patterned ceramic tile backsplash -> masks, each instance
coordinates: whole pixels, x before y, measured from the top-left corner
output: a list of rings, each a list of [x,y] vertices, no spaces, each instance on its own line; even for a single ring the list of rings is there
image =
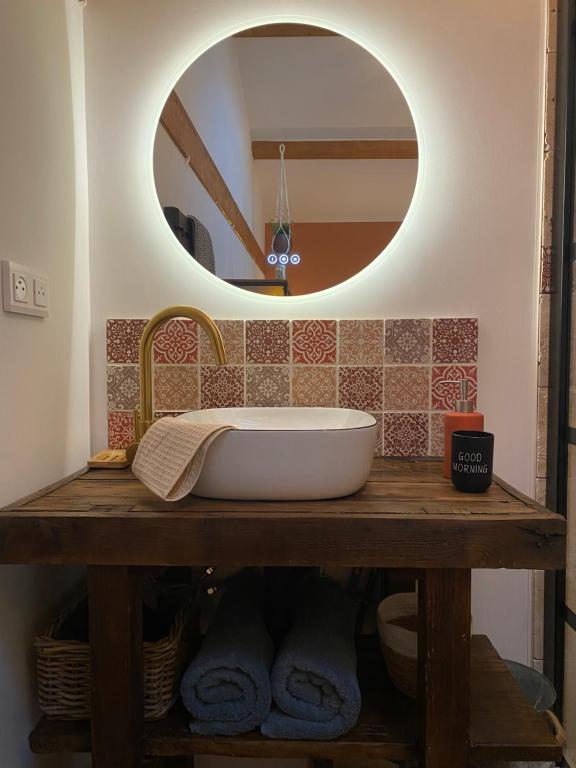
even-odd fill
[[[208,337],[192,320],[169,320],[156,336],[154,347],[154,388],[156,416],[169,415],[198,408],[237,406],[342,406],[370,411],[379,422],[377,454],[393,456],[441,455],[443,448],[442,412],[452,409],[459,387],[445,381],[468,378],[471,396],[476,399],[477,381],[478,325],[476,318],[443,319],[355,320],[217,320],[227,350],[229,365],[217,367]],[[124,448],[133,440],[133,408],[139,403],[138,344],[146,320],[113,319],[107,322],[108,398],[109,447]]]

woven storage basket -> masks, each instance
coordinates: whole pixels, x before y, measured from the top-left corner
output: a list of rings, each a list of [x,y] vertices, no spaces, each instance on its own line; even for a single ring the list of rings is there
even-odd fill
[[[393,622],[397,621],[415,625],[418,613],[417,595],[413,593],[401,593],[390,596],[381,602],[378,609],[377,620],[381,646],[390,678],[394,684],[401,692],[410,697],[415,698],[417,689],[417,632],[405,626],[400,626]]]
[[[67,719],[89,719],[91,714],[91,690],[90,647],[87,642],[57,639],[58,630],[77,605],[61,612],[56,621],[45,635],[35,638],[34,643],[36,658],[38,697],[40,709],[50,718]],[[168,711],[178,697],[180,678],[187,659],[188,635],[187,629],[190,612],[190,602],[186,601],[178,610],[167,635],[156,642],[143,642],[144,689],[144,715],[147,720],[161,719]]]

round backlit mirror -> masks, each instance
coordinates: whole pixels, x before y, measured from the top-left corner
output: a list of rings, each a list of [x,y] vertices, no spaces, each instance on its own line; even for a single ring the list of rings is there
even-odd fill
[[[163,108],[154,146],[154,170],[158,198],[170,228],[191,257],[222,280],[244,289],[270,295],[305,295],[339,284],[362,270],[384,250],[397,233],[411,202],[417,178],[418,150],[414,124],[409,107],[395,80],[371,54],[351,40],[321,28],[292,24],[277,24],[249,29],[215,45],[195,61],[179,80]]]

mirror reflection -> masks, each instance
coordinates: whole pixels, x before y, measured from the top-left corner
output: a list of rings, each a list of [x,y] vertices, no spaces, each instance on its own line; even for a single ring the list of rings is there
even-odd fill
[[[418,152],[415,128],[408,105],[394,79],[370,53],[347,38],[319,28],[285,23],[246,30],[213,46],[187,69],[168,98],[157,129],[154,151],[154,171],[158,197],[171,230],[192,258],[221,279],[250,291],[279,296],[308,294],[334,286],[361,271],[385,249],[400,227],[412,199],[417,176]]]

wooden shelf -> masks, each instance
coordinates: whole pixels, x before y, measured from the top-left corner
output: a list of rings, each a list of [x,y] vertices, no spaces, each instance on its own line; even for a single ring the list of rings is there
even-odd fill
[[[416,738],[417,728],[415,703],[405,698],[393,688],[387,677],[379,648],[371,637],[361,644],[359,669],[363,698],[362,714],[356,727],[346,735],[333,741],[296,741],[270,740],[255,732],[239,737],[199,737],[190,733],[187,726],[188,718],[182,707],[178,706],[163,720],[145,726],[145,754],[152,756],[177,756],[199,754],[261,758],[287,758],[310,757],[331,760],[351,757],[405,760],[417,755]],[[491,760],[561,760],[562,751],[544,716],[534,711],[488,639],[477,635],[472,642],[471,751],[473,758]],[[68,722],[43,719],[29,737],[32,751],[40,754],[62,752],[90,752],[89,722]]]

